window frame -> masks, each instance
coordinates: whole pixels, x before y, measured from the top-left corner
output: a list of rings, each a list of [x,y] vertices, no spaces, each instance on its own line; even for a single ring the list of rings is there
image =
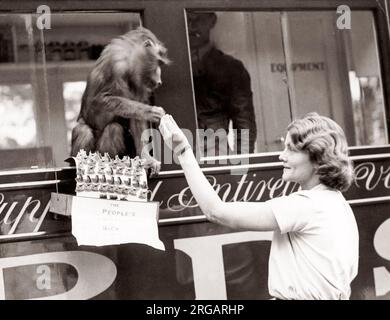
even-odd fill
[[[175,63],[163,70],[163,80],[165,85],[156,92],[154,96],[155,103],[162,106],[180,122],[181,126],[187,128],[195,134],[196,124],[196,114],[190,66],[191,62],[189,52],[185,18],[186,11],[299,11],[322,10],[336,10],[340,2],[333,0],[278,0],[270,1],[250,0],[246,1],[234,0],[178,0],[130,0],[121,2],[99,1],[70,2],[61,0],[50,0],[46,3],[50,8],[52,13],[73,12],[140,12],[144,26],[151,29],[166,44],[170,58]],[[345,0],[342,5],[347,5],[353,10],[371,10],[374,16],[378,41],[379,62],[381,67],[382,86],[384,98],[385,115],[388,134],[390,138],[390,61],[384,58],[390,56],[390,42],[388,24],[384,12],[385,4],[390,0]],[[19,2],[6,0],[0,3],[0,14],[9,13],[36,13],[36,9],[39,4],[35,1],[23,1]],[[350,147],[350,152],[352,156],[386,153],[390,153],[390,145],[375,146]],[[279,152],[249,154],[249,164],[273,162],[277,161]],[[162,170],[167,172],[180,169],[177,163],[163,165]],[[219,162],[210,164],[206,162],[200,165],[204,168],[222,166]],[[173,38],[171,30],[176,30]],[[222,161],[224,157],[219,157]]]

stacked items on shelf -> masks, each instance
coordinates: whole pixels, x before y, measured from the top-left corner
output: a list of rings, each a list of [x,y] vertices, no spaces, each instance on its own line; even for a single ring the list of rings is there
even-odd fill
[[[29,49],[28,44],[20,44],[18,47],[18,62],[30,62],[30,54],[29,50],[32,50],[36,61],[38,62],[42,62],[42,55],[45,51],[47,61],[78,61],[97,60],[104,48],[104,45],[98,44],[89,45],[87,41],[81,41],[77,43],[70,41],[66,41],[62,43],[55,41],[51,41],[45,44],[44,51],[42,42],[38,41],[34,43],[34,44],[32,49]]]
[[[99,44],[90,44],[86,41],[82,40],[77,43],[70,41],[66,41],[62,43],[58,41],[50,41],[49,43],[45,44],[46,48],[46,57],[48,61],[63,61],[78,60],[82,61],[89,60],[97,60],[103,50],[105,45]]]
[[[147,197],[149,192],[147,182],[147,174],[144,166],[145,160],[138,157],[132,159],[126,156],[121,159],[117,156],[112,160],[107,153],[102,156],[99,152],[86,154],[85,150],[80,150],[75,158],[76,166],[76,195],[78,196],[114,200],[141,201],[148,201]]]

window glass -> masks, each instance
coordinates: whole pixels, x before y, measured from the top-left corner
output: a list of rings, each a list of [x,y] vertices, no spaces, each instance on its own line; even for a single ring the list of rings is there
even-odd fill
[[[298,116],[314,110],[337,121],[343,128],[351,146],[380,145],[388,143],[384,112],[384,105],[374,19],[371,12],[359,11],[351,11],[351,18],[352,24],[350,29],[337,29],[337,16],[332,12],[288,12],[281,18],[285,20],[284,39],[287,44],[286,55],[290,56],[291,100],[292,114]]]
[[[139,26],[141,22],[139,13],[88,13],[77,12],[73,13],[52,13],[50,29],[41,29],[37,23],[38,15],[30,14],[16,14],[0,15],[0,153],[1,157],[0,170],[27,168],[61,167],[69,164],[63,161],[69,157],[71,132],[77,118],[86,81],[88,74],[105,46],[111,39]]]
[[[36,124],[34,116],[32,90],[31,85],[27,84],[22,85],[13,85],[9,86],[5,85],[0,85],[0,98],[2,102],[0,105],[0,147],[4,149],[30,148],[36,145],[37,139]]]
[[[78,81],[76,82],[65,82],[63,86],[63,94],[65,106],[65,117],[67,129],[67,151],[70,155],[71,138],[72,134],[72,129],[75,127],[79,113],[81,104],[81,99],[85,89],[86,85],[86,81]]]
[[[0,15],[0,104],[1,108],[0,153],[1,158],[0,169],[53,167],[53,153],[49,139],[51,125],[47,91],[47,78],[43,67],[44,63],[43,48],[43,35],[42,30],[33,27],[36,16],[28,14],[24,15]]]
[[[374,19],[370,11],[352,11],[352,29],[337,29],[337,11],[279,12],[220,12],[187,12],[186,18],[193,79],[194,95],[198,126],[198,136],[201,155],[208,156],[243,153],[251,153],[282,150],[286,128],[293,119],[312,111],[333,118],[345,129],[350,146],[378,145],[388,143],[384,109],[384,105]]]

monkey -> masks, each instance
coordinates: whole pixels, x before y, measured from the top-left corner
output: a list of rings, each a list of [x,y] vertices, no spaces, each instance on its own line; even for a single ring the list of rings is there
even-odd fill
[[[170,64],[167,54],[167,50],[163,43],[149,30],[142,26],[119,37],[113,39],[104,49],[87,78],[86,88],[82,96],[80,112],[75,126],[72,131],[71,155],[75,157],[80,149],[93,152],[108,153],[111,157],[127,155],[131,157],[139,156],[146,160],[145,166],[152,169],[152,173],[158,173],[161,163],[151,156],[148,152],[144,151],[144,147],[148,141],[143,141],[141,137],[144,130],[148,128],[148,122],[158,124],[165,111],[162,107],[149,105],[151,94],[162,84],[161,75],[161,66]]]

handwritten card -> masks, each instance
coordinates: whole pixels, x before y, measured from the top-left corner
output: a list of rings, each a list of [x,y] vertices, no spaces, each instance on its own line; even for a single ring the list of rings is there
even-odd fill
[[[159,239],[158,230],[158,214],[159,202],[143,202],[121,201],[88,198],[84,197],[73,197],[72,204],[72,233],[75,237],[79,245],[102,246],[129,243],[138,243],[148,245],[160,250],[165,250],[163,242]]]

